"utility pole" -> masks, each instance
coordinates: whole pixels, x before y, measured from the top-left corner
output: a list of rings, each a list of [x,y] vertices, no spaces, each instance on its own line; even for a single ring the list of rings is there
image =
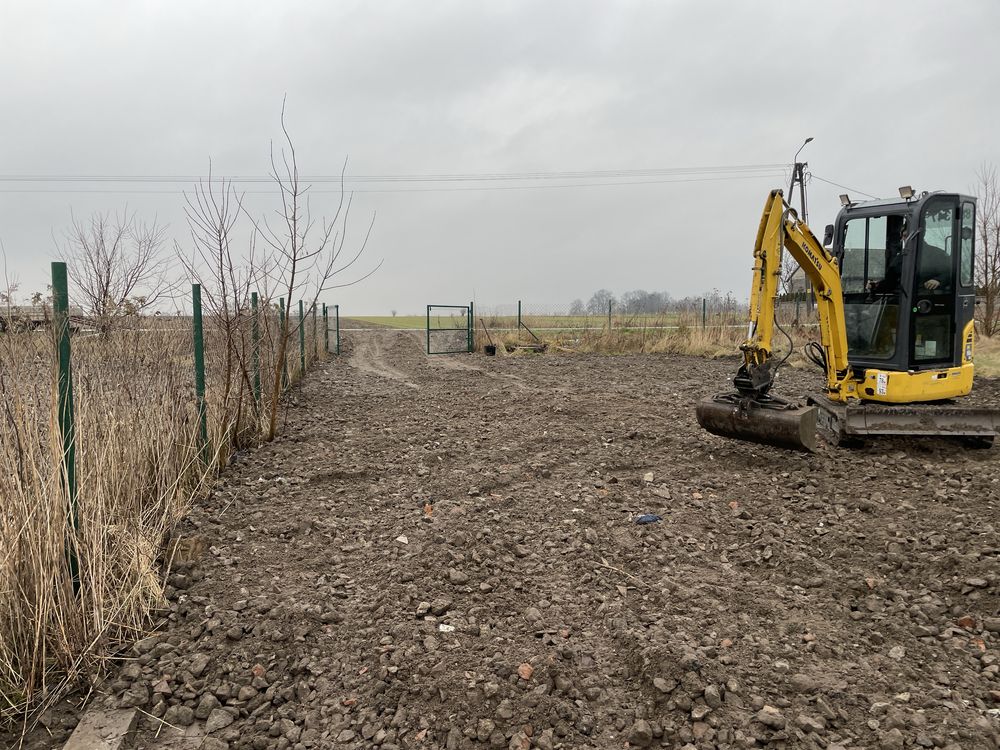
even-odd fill
[[[813,137],[807,137],[796,153],[793,162],[793,168],[787,203],[791,204],[794,194],[794,188],[797,183],[800,189],[800,217],[803,222],[808,223],[806,193],[804,179],[804,171],[808,164],[807,162],[798,162],[799,155],[805,146],[813,140]]]
[[[801,210],[799,216],[802,221],[808,225],[806,191],[804,179],[804,172],[809,163],[798,161],[799,155],[806,145],[812,141],[814,137],[807,137],[796,153],[793,159],[793,167],[791,180],[788,197],[788,204],[791,205],[793,198],[795,185],[798,184],[800,192],[800,204]],[[807,283],[806,291],[811,293],[811,285]],[[798,319],[798,310],[796,313],[796,319]]]
[[[802,221],[808,224],[808,220],[806,198],[806,192],[804,180],[804,168],[808,166],[808,162],[796,162],[794,166],[793,179],[793,184],[797,183],[799,185],[800,197],[800,217]]]

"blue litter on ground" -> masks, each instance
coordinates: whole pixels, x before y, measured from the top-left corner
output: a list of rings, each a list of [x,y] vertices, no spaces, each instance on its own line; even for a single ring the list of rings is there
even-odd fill
[[[635,523],[641,525],[649,524],[657,522],[662,520],[661,516],[654,514],[642,514],[636,518]]]

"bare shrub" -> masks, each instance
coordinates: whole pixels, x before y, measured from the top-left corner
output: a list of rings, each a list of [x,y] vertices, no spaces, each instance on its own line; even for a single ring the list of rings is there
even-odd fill
[[[86,221],[72,217],[72,224],[65,237],[65,243],[59,250],[59,258],[66,262],[68,275],[78,301],[84,305],[102,331],[107,332],[120,317],[137,314],[154,305],[172,289],[168,279],[169,266],[168,259],[162,252],[165,241],[165,229],[154,221],[147,224],[126,206],[120,213],[95,213]]]

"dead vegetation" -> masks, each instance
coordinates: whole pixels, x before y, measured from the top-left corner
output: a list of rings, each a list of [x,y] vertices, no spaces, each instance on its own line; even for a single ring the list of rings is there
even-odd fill
[[[746,336],[745,314],[734,310],[723,314],[713,314],[703,319],[700,312],[685,312],[651,316],[624,316],[614,319],[610,327],[600,319],[583,319],[575,320],[538,317],[526,318],[521,330],[516,330],[516,324],[501,318],[479,319],[476,332],[476,348],[481,351],[491,340],[500,353],[531,352],[534,346],[548,351],[570,353],[635,354],[641,353],[690,355],[712,358],[735,355]],[[774,340],[777,350],[787,351],[789,335],[797,351],[819,334],[804,307],[797,322],[795,306],[788,306],[780,315],[781,327]]]
[[[261,440],[269,415],[237,381],[239,368],[225,366],[229,356],[244,362],[249,350],[234,350],[214,318],[206,318],[208,463],[202,461],[193,373],[193,349],[190,318],[158,319],[139,317],[102,335],[72,337],[76,421],[77,531],[73,533],[72,506],[65,487],[53,393],[55,370],[52,331],[8,333],[0,337],[0,522],[0,723],[10,723],[41,707],[68,688],[89,688],[100,676],[109,657],[148,628],[150,611],[162,605],[161,549],[178,520],[185,514],[191,501],[236,450]],[[322,355],[322,343],[306,325],[308,363]],[[80,564],[78,592],[66,561],[74,553]],[[300,377],[297,349],[289,360],[291,384]],[[275,315],[268,315],[266,328],[277,338]],[[265,366],[275,361],[269,347],[261,349]],[[250,319],[244,314],[239,328],[246,329]]]

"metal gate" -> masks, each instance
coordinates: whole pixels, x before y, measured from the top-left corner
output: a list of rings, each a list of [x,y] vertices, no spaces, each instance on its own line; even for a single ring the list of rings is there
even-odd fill
[[[426,332],[427,354],[469,353],[473,351],[473,307],[471,303],[467,305],[427,305],[426,320]]]

